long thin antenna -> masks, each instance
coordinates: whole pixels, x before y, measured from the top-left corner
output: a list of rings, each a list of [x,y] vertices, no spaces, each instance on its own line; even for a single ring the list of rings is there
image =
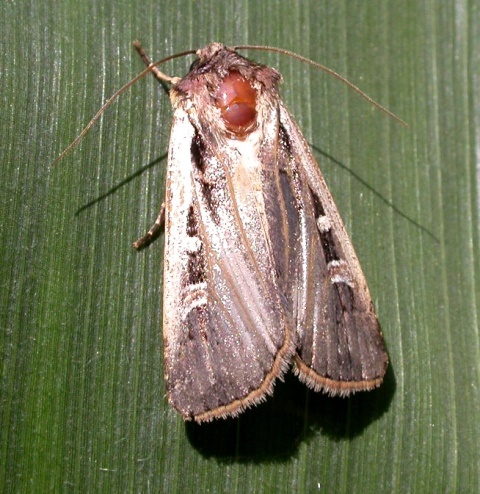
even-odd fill
[[[156,78],[162,81],[173,84],[177,83],[180,79],[177,77],[171,77],[156,69],[156,67],[171,60],[188,55],[196,54],[196,50],[190,50],[166,57],[152,64],[137,40],[132,43],[143,59],[148,65],[144,70],[112,95],[97,112],[80,133],[64,150],[53,162],[51,166],[53,167],[71,151],[80,141],[90,129],[99,119],[106,109],[113,104],[119,96],[150,72],[153,72]],[[289,56],[306,63],[323,71],[331,75],[346,85],[361,96],[378,109],[408,128],[408,124],[393,113],[381,105],[348,80],[333,70],[319,63],[285,49],[267,46],[249,45],[234,46],[233,50],[261,50],[274,52]]]
[[[392,112],[387,109],[373,99],[351,82],[333,70],[319,63],[307,58],[288,50],[280,48],[267,46],[259,46],[255,45],[251,46],[247,45],[233,47],[236,50],[259,50],[275,52],[289,56],[306,63],[323,71],[331,75],[339,80],[361,96],[378,109],[393,118],[406,127],[408,127],[408,124]]]
[[[195,54],[196,50],[190,50],[181,53],[169,56],[163,59],[151,64],[133,79],[127,83],[113,94],[98,111],[75,139],[75,140],[70,143],[54,161],[51,166],[53,167],[71,151],[80,141],[90,129],[98,120],[106,109],[113,104],[114,101],[124,92],[147,74],[155,69],[155,67],[173,59],[188,55]],[[157,74],[161,74],[163,79],[167,82],[176,82],[176,78],[172,78],[164,74],[157,70]],[[138,41],[135,41],[133,45],[137,48]]]

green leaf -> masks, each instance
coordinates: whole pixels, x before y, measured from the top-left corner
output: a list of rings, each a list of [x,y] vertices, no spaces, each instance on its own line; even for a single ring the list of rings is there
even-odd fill
[[[480,11],[475,2],[377,1],[346,2],[269,0],[258,2],[126,0],[7,2],[1,3],[1,163],[0,208],[1,241],[0,341],[2,368],[0,387],[0,484],[6,492],[65,492],[358,493],[479,492],[480,398],[478,172],[480,49]],[[382,388],[343,401],[310,392],[292,376],[277,384],[274,397],[238,418],[199,426],[185,423],[166,403],[161,339],[163,238],[139,254],[130,244],[151,225],[163,200],[167,142],[171,116],[169,99],[151,78],[144,79],[121,97],[74,151],[53,168],[49,166],[110,95],[144,68],[130,45],[138,37],[154,59],[216,41],[272,45],[298,52],[339,72],[410,124],[407,129],[378,111],[338,81],[295,60],[272,53],[250,52],[258,61],[277,67],[284,76],[282,94],[312,147],[348,228],[366,275],[383,328],[392,365]],[[193,57],[164,65],[167,74],[184,75]]]

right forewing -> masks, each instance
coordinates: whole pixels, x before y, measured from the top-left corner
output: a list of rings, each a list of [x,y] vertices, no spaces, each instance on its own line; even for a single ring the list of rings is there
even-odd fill
[[[289,163],[296,177],[298,222],[302,225],[300,242],[296,250],[298,254],[297,264],[302,270],[292,295],[292,301],[299,339],[296,360],[297,368],[300,378],[315,389],[323,389],[332,394],[346,395],[357,390],[368,389],[378,386],[384,377],[388,359],[379,325],[367,285],[357,257],[334,202],[307,144],[296,124],[281,102],[279,134],[283,143],[281,147],[290,158]]]

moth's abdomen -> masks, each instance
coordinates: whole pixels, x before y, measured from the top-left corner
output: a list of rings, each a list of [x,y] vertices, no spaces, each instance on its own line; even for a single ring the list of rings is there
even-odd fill
[[[231,132],[237,135],[241,135],[247,132],[255,122],[257,114],[256,106],[257,100],[257,93],[251,82],[242,77],[240,73],[236,71],[232,71],[222,81],[216,93],[217,105],[221,112],[222,118],[227,129]]]

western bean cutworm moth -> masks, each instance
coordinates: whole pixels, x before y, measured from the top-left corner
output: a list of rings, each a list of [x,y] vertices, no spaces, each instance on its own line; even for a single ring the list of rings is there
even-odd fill
[[[144,247],[165,224],[164,299],[163,328],[165,377],[169,403],[185,418],[201,422],[220,417],[235,416],[248,407],[264,400],[291,364],[298,377],[314,390],[342,396],[380,386],[386,371],[388,357],[369,291],[356,254],[320,170],[301,132],[279,96],[280,73],[274,69],[251,61],[219,43],[213,43],[196,52],[197,58],[185,78],[169,77],[154,67],[174,56],[152,65],[137,41],[135,45],[148,68],[113,96],[60,158],[74,146],[103,110],[127,87],[150,71],[164,84],[168,84],[173,111],[173,119],[168,152],[166,201],[153,228],[133,245],[137,248]]]

